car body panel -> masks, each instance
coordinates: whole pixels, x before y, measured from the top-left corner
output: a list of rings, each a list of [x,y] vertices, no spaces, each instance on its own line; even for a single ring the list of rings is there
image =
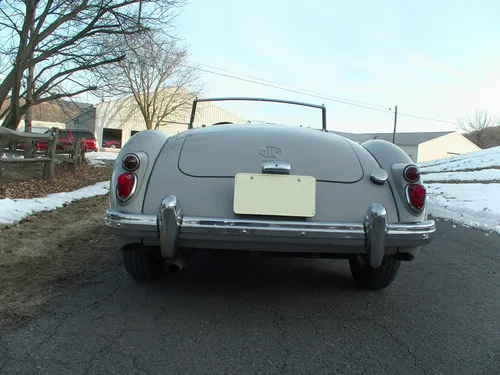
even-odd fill
[[[413,222],[422,221],[427,219],[427,204],[423,211],[419,213],[412,212],[406,200],[404,192],[406,187],[409,183],[402,178],[404,168],[408,165],[412,165],[413,161],[403,150],[396,145],[384,140],[373,139],[365,142],[360,146],[368,152],[378,163],[383,169],[387,171],[389,176],[388,181],[391,187],[399,215],[400,222]],[[416,183],[422,183],[421,177]]]
[[[262,163],[277,161],[290,164],[292,174],[313,176],[319,181],[350,183],[358,181],[363,177],[363,171],[349,141],[332,133],[327,133],[304,128],[298,128],[285,125],[268,125],[264,124],[244,125],[231,124],[205,128],[190,131],[184,142],[178,163],[180,171],[194,177],[234,177],[236,173],[261,173]]]
[[[120,163],[124,156],[131,152],[139,156],[141,165],[139,171],[135,173],[138,175],[139,182],[133,198],[124,204],[120,204],[117,198],[115,189],[112,188],[110,192],[110,207],[125,213],[142,213],[143,209],[144,199],[146,195],[146,191],[155,161],[161,150],[169,139],[165,133],[154,130],[147,130],[137,134],[128,141],[120,151],[116,160],[112,177],[112,181],[116,181],[119,174],[126,171]],[[163,167],[159,166],[158,171]],[[154,214],[158,212],[158,208]]]

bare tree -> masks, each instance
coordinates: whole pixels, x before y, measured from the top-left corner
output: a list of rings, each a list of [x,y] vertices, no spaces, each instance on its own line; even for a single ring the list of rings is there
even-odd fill
[[[131,35],[144,32],[151,29],[169,34],[174,27],[172,22],[186,0],[3,0],[0,6],[0,32],[9,36],[7,42],[0,46],[0,53],[9,58],[3,58],[0,72],[6,76],[0,86],[0,104],[10,97],[10,105],[0,116],[5,117],[3,126],[15,129],[29,106],[56,99],[72,97],[98,88],[92,74],[97,68],[120,61],[125,57],[114,50],[105,50],[100,47],[100,41],[107,35]],[[26,96],[25,71],[31,67],[36,67],[36,72],[34,76],[35,88],[29,101],[20,106],[19,99]]]
[[[109,44],[116,46],[122,46],[125,58],[116,64],[106,66],[101,69],[101,79],[106,82],[106,95],[113,96],[132,96],[133,110],[139,110],[143,118],[147,129],[156,129],[182,118],[182,114],[189,110],[194,97],[200,93],[203,87],[196,69],[188,65],[187,47],[174,38],[163,39],[158,33],[148,33],[149,35],[120,36],[121,43],[114,41]]]
[[[484,148],[488,133],[488,130],[492,127],[500,125],[500,120],[494,118],[489,115],[487,110],[476,110],[473,116],[467,116],[467,118],[459,118],[458,123],[459,127],[466,132],[473,142],[480,147]]]

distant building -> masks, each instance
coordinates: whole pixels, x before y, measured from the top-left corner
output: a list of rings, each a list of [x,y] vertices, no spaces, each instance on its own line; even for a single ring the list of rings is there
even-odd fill
[[[145,121],[132,96],[127,98],[95,104],[72,117],[66,122],[66,129],[85,130],[92,131],[101,149],[106,141],[106,148],[113,144],[119,147],[127,142],[132,136],[138,132],[146,129]],[[200,102],[197,106],[196,115],[194,123],[194,127],[209,126],[217,122],[228,121],[235,123],[245,123],[245,120],[209,102]],[[157,129],[169,135],[173,135],[186,130],[189,122],[191,107],[177,110],[168,115],[163,125]],[[112,144],[110,140],[114,140]]]
[[[65,128],[65,122],[71,117],[92,105],[87,103],[82,103],[70,100],[59,99],[41,103],[32,107],[32,128],[45,128],[49,129],[53,127]],[[10,98],[7,98],[0,106],[0,114],[10,105]],[[24,131],[25,125],[25,116],[23,115],[17,129],[19,131]],[[20,101],[20,105],[24,105],[25,101],[21,97]],[[0,124],[2,124],[4,119],[0,119]]]
[[[57,122],[45,121],[33,120],[32,123],[32,132],[35,133],[43,133],[48,130],[53,128],[54,127],[62,129],[66,128],[64,122]],[[19,123],[17,130],[18,131],[24,132],[25,128],[25,122],[23,118]]]
[[[396,133],[395,144],[405,151],[413,161],[419,163],[476,151],[481,149],[463,135],[455,131],[447,132],[418,132]],[[392,142],[393,133],[364,133],[360,134],[340,132],[333,132],[359,143],[372,139],[380,139]]]

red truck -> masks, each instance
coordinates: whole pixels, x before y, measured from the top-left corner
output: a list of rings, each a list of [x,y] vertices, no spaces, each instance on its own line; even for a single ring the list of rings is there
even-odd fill
[[[65,146],[71,146],[74,139],[78,138],[85,139],[85,151],[88,152],[93,151],[97,152],[98,150],[97,144],[96,140],[94,136],[90,131],[76,130],[65,130],[61,129],[58,133],[58,141]],[[35,144],[38,151],[45,151],[47,148],[47,142],[43,141],[40,141]],[[63,147],[59,144],[55,147],[57,151],[63,151]],[[20,150],[24,148],[22,142],[19,146]],[[47,130],[44,134],[49,132],[52,130]]]

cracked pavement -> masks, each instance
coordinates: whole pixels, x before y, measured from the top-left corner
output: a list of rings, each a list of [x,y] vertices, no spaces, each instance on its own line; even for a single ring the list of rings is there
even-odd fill
[[[105,272],[51,300],[38,317],[0,339],[0,374],[7,374],[355,374],[500,374],[500,236],[438,221],[438,234],[433,243],[412,262],[403,263],[395,282],[386,290],[375,292],[355,289],[347,261],[258,258],[249,257],[239,253],[228,256],[207,253],[196,257],[188,268],[179,275],[148,284],[136,284],[126,274],[118,253],[115,264]]]

